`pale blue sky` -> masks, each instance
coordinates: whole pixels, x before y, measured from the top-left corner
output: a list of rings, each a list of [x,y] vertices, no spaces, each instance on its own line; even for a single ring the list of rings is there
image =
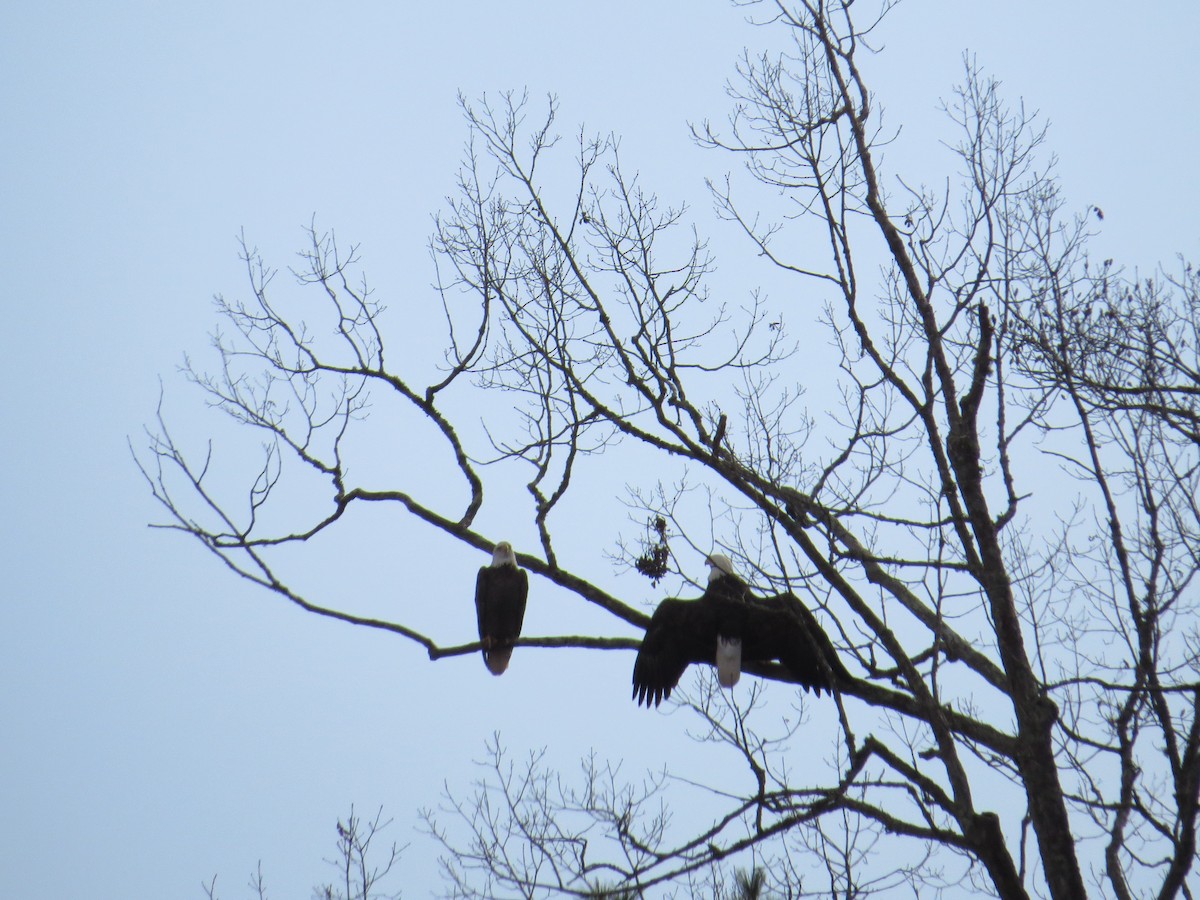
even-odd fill
[[[691,144],[686,123],[726,114],[722,85],[740,48],[765,38],[725,2],[493,3],[50,3],[10,5],[0,18],[0,238],[7,264],[0,336],[0,498],[5,515],[0,530],[0,896],[18,898],[194,898],[215,871],[226,900],[247,896],[241,885],[260,858],[274,897],[303,897],[326,873],[338,815],[385,805],[396,841],[410,843],[393,884],[420,898],[438,887],[431,845],[412,830],[417,807],[436,804],[443,779],[464,789],[486,738],[498,729],[516,754],[545,745],[564,768],[593,747],[639,771],[687,748],[684,718],[637,711],[627,699],[631,654],[520,650],[504,679],[489,678],[477,657],[430,663],[415,644],[308,616],[236,579],[196,544],[145,527],[159,516],[125,446],[152,418],[163,378],[167,411],[190,438],[227,433],[175,371],[185,351],[204,356],[214,293],[245,294],[234,239],[240,228],[279,266],[287,266],[311,216],[361,246],[366,269],[381,298],[412,321],[417,342],[433,297],[426,243],[431,217],[450,191],[465,132],[454,96],[517,86],[560,95],[563,133],[579,124],[623,135],[622,158],[668,200],[688,199],[718,258],[736,236],[713,221],[702,180],[734,165]],[[925,165],[946,127],[935,111],[960,74],[963,50],[1047,120],[1069,203],[1106,210],[1094,251],[1146,270],[1181,253],[1200,259],[1196,37],[1200,16],[1195,0],[1156,0],[1135,10],[1119,0],[909,0],[893,13],[873,81],[889,121],[905,128],[888,166]],[[450,644],[471,639],[470,598],[479,557],[413,526],[361,535],[363,558],[388,558],[387,574],[339,571],[336,554],[305,560],[307,584],[328,599],[344,591],[382,614],[422,602],[435,638]],[[582,628],[569,601],[534,584],[527,632]],[[414,565],[438,570],[411,587],[394,556],[409,541]],[[622,590],[605,557],[603,546],[580,568]],[[483,530],[519,541],[491,510]],[[610,498],[624,482],[618,471],[601,490]],[[581,530],[575,548],[597,537]]]

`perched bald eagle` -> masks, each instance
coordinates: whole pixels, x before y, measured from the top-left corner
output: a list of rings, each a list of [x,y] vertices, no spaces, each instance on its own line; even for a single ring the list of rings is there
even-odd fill
[[[475,599],[479,634],[485,664],[492,674],[499,676],[507,669],[515,642],[520,635],[528,593],[528,577],[526,572],[518,567],[513,549],[509,542],[503,541],[496,544],[491,565],[480,568],[477,578]]]
[[[720,685],[731,688],[739,679],[742,661],[780,661],[801,686],[818,694],[850,678],[830,641],[808,609],[792,593],[760,598],[754,596],[734,573],[727,557],[716,553],[707,559],[710,568],[709,583],[703,596],[696,600],[666,599],[659,605],[652,617],[634,665],[633,696],[639,705],[658,705],[671,694],[689,663],[716,664]]]
[[[705,559],[709,569],[708,583],[705,594],[701,599],[714,606],[717,613],[714,624],[716,637],[715,661],[720,685],[731,689],[740,679],[743,633],[745,629],[745,606],[750,597],[746,584],[734,573],[731,561],[724,554],[714,553]]]

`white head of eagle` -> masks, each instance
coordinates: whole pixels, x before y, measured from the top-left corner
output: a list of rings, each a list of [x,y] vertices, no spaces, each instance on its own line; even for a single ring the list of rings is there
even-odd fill
[[[706,557],[706,562],[710,568],[708,580],[710,582],[724,575],[734,575],[733,565],[729,557],[722,553],[713,553]]]
[[[500,541],[495,546],[491,566],[496,567],[508,564],[516,567],[516,560],[515,553],[511,544],[506,541]]]

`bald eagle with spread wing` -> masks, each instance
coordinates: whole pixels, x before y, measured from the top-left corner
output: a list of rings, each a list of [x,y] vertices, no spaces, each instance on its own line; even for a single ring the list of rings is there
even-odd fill
[[[499,676],[507,669],[515,642],[520,636],[528,593],[528,576],[526,571],[518,567],[513,549],[509,542],[501,541],[495,545],[491,564],[480,568],[477,578],[475,601],[477,614],[479,637],[486,666],[493,675]]]
[[[813,615],[792,593],[760,598],[751,595],[745,583],[734,574],[730,560],[722,554],[712,554],[706,561],[711,569],[705,594],[697,600],[666,599],[658,606],[647,629],[633,670],[633,697],[639,705],[656,706],[669,697],[689,663],[708,663],[716,666],[721,687],[732,687],[739,680],[742,661],[780,661],[802,687],[819,695],[851,677],[841,663],[832,644]]]

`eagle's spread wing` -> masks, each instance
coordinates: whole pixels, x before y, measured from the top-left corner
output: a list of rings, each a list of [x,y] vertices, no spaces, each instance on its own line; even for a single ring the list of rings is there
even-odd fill
[[[502,674],[508,666],[514,643],[520,636],[528,593],[528,574],[516,566],[482,566],[477,577],[475,600],[480,641],[483,645],[483,657],[490,671],[497,675]]]
[[[834,647],[814,616],[797,597],[788,593],[752,600],[752,609],[747,618],[744,656],[753,660],[778,659],[792,674],[800,685],[819,694],[822,690],[831,691],[836,684],[851,677],[840,661]]]
[[[633,697],[640,705],[657,706],[671,694],[689,663],[697,662],[713,662],[716,646],[717,626],[715,612],[712,606],[701,601],[666,599],[660,603],[652,617],[636,659],[633,672]]]

